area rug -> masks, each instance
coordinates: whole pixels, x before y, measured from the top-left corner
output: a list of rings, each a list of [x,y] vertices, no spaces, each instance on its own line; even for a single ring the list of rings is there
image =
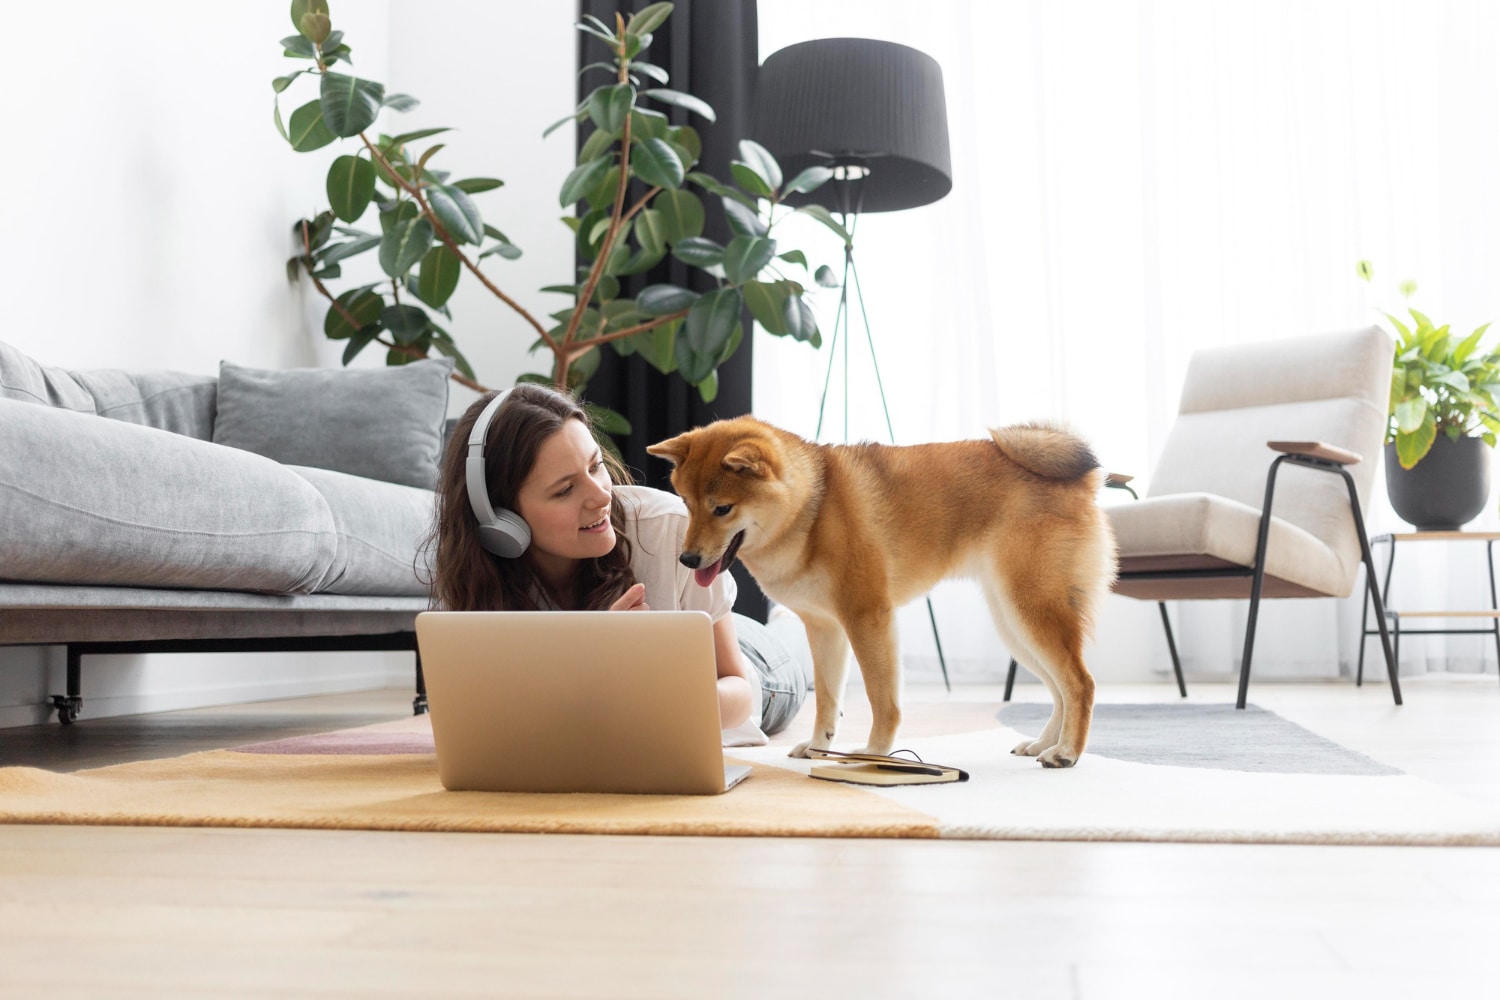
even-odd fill
[[[805,725],[798,725],[767,747],[726,750],[727,758],[752,765],[751,778],[721,797],[443,792],[438,781],[429,724],[425,716],[332,733],[65,774],[30,768],[0,768],[0,822],[624,834],[1443,845],[1500,845],[1500,807],[1446,790],[1339,745],[1262,708],[1236,713],[1226,705],[1097,705],[1090,750],[1075,768],[1057,771],[1009,754],[1009,748],[1040,727],[1046,709],[1030,704],[949,703],[908,706],[900,743],[929,760],[965,768],[972,777],[965,783],[876,789],[810,779],[807,762],[784,756]],[[866,725],[853,707],[844,732],[856,740]]]

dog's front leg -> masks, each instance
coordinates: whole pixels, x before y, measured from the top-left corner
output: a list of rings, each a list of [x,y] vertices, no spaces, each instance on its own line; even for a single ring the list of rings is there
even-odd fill
[[[855,657],[859,663],[872,713],[872,724],[867,743],[859,752],[883,755],[888,754],[893,746],[901,720],[900,704],[902,676],[898,636],[895,624],[894,612],[889,608],[860,615],[848,623],[847,630],[851,638]]]
[[[849,645],[843,629],[836,621],[799,612],[806,627],[813,658],[815,705],[816,712],[813,734],[810,740],[799,744],[790,751],[790,757],[807,757],[809,749],[830,749],[836,735],[847,668]]]

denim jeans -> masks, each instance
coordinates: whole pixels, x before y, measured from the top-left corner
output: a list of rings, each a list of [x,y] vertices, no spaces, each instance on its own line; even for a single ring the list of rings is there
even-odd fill
[[[800,708],[811,685],[812,671],[811,653],[802,623],[794,616],[780,617],[769,626],[735,613],[734,622],[741,651],[758,675],[762,692],[760,729],[769,736],[783,730]]]

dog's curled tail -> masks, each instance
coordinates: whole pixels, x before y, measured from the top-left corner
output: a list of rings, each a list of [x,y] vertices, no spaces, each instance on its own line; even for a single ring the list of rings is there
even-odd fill
[[[1019,466],[1040,477],[1063,481],[1078,480],[1101,466],[1088,444],[1078,437],[1058,427],[1040,423],[1027,423],[990,429],[991,437],[1004,455]]]

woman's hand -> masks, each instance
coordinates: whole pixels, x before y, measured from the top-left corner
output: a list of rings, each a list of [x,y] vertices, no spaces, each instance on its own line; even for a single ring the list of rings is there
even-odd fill
[[[609,611],[650,611],[649,605],[645,602],[645,584],[637,583],[632,586],[618,599],[610,606]]]

